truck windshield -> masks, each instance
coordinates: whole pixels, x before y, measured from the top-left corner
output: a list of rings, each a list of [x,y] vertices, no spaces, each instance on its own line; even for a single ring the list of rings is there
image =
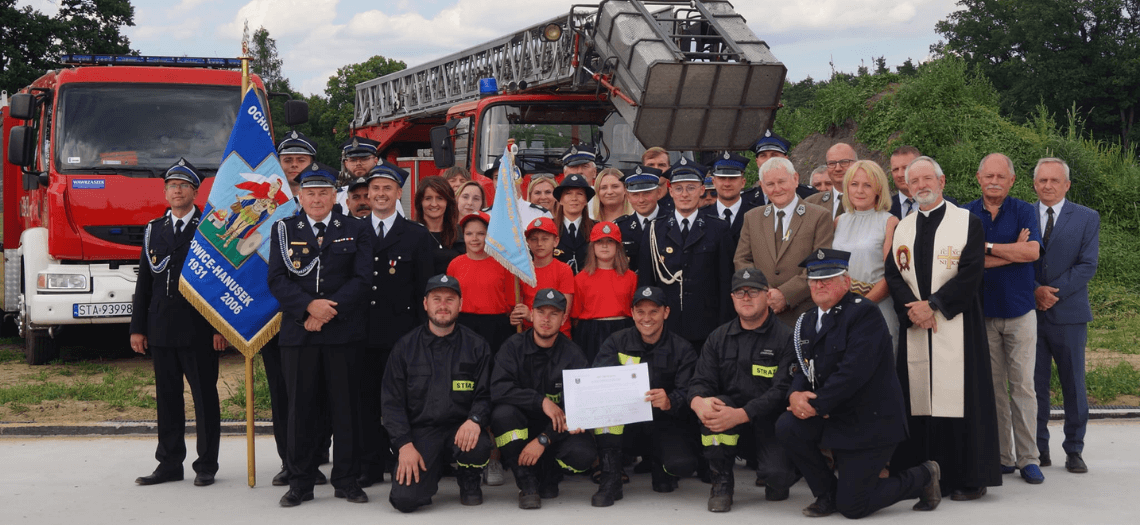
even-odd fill
[[[561,173],[561,155],[573,144],[592,144],[596,138],[600,142],[599,161],[610,167],[629,168],[640,162],[641,154],[647,149],[632,135],[632,128],[617,112],[605,107],[584,107],[580,105],[534,103],[536,104],[498,105],[488,108],[483,115],[477,168],[481,172],[488,170],[501,155],[509,137],[515,139],[524,168],[529,173]]]
[[[55,167],[62,173],[72,172],[111,171],[138,177],[159,176],[182,157],[201,170],[212,172],[217,171],[240,105],[240,89],[234,86],[163,85],[157,84],[73,84],[61,88],[55,131]]]

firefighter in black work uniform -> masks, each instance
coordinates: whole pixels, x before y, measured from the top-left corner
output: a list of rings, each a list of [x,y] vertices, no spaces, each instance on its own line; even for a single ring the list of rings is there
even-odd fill
[[[366,336],[365,289],[370,278],[372,247],[366,223],[334,212],[336,170],[315,162],[301,174],[301,214],[278,221],[274,226],[269,261],[268,284],[281,309],[280,347],[290,406],[289,450],[290,490],[279,500],[282,506],[292,507],[313,498],[312,489],[317,468],[318,426],[321,412],[330,407],[321,403],[317,393],[322,376],[331,407],[335,443],[331,481],[335,489],[334,495],[359,503],[367,502],[367,497],[357,483],[359,443],[359,349]]]
[[[768,282],[762,272],[754,268],[742,268],[733,274],[731,295],[738,317],[713,331],[702,349],[689,389],[690,406],[701,421],[701,439],[705,456],[709,461],[713,485],[708,505],[709,512],[726,512],[731,509],[734,492],[733,464],[735,456],[755,456],[758,461],[757,477],[766,481],[765,496],[770,502],[788,499],[789,488],[796,480],[794,467],[775,437],[775,422],[787,407],[786,394],[792,378],[791,369],[795,361],[791,329],[777,319],[767,305]],[[741,433],[752,433],[755,450],[738,451]]]
[[[563,370],[588,368],[588,362],[580,348],[560,332],[566,311],[566,297],[555,289],[546,288],[537,291],[532,311],[533,328],[509,337],[496,356],[491,389],[494,406],[491,427],[504,464],[512,468],[519,490],[519,507],[523,509],[541,508],[541,499],[557,498],[563,468],[582,473],[596,460],[596,450],[591,436],[580,429],[567,429],[563,407]]]
[[[133,300],[130,343],[133,350],[141,355],[150,349],[155,373],[159,444],[155,456],[160,464],[153,473],[135,480],[140,486],[184,479],[183,464],[186,455],[183,375],[190,385],[195,407],[197,453],[199,458],[193,463],[196,486],[212,485],[217,470],[220,439],[220,409],[216,384],[218,376],[218,351],[226,349],[226,342],[178,290],[179,277],[202,212],[193,204],[201,180],[195,168],[183,158],[165,173],[165,197],[170,207],[166,214],[148,223]]]
[[[659,288],[646,286],[637,289],[633,298],[632,313],[635,326],[615,332],[603,344],[594,362],[593,367],[648,364],[650,391],[645,394],[653,409],[653,421],[594,430],[602,471],[599,489],[592,499],[592,506],[609,506],[622,497],[622,452],[643,457],[643,461],[651,461],[652,489],[657,492],[673,492],[679,478],[690,474],[697,468],[696,432],[693,418],[688,406],[688,387],[698,355],[687,341],[665,328],[665,319],[670,315],[664,292]]]
[[[371,232],[372,252],[372,267],[368,297],[368,329],[367,347],[362,357],[362,432],[360,485],[364,488],[383,481],[385,471],[389,470],[393,458],[388,446],[389,438],[381,423],[381,378],[385,376],[384,367],[397,340],[427,319],[422,306],[424,287],[432,272],[432,237],[425,227],[404,218],[396,208],[408,172],[382,159],[368,174],[367,181],[371,213],[363,218]]]
[[[384,423],[398,457],[398,465],[390,496],[390,503],[401,512],[411,512],[430,502],[437,489],[443,466],[453,460],[460,466],[456,474],[460,490],[460,502],[464,505],[482,504],[481,475],[493,447],[490,437],[483,430],[490,418],[490,371],[492,356],[487,342],[473,331],[456,323],[462,301],[460,285],[454,277],[438,275],[427,280],[421,307],[427,312],[428,322],[417,326],[398,341],[393,349],[383,377],[383,401]]]

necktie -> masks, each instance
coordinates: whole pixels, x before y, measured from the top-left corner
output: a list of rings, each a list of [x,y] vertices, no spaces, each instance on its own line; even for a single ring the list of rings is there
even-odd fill
[[[835,208],[834,218],[844,213],[845,210],[842,204],[842,193],[836,193],[836,201],[834,204]]]
[[[817,334],[819,333],[822,327],[824,316],[828,313],[826,312],[820,311],[816,323],[816,330]]]
[[[376,231],[379,238],[383,239],[385,235],[385,223],[381,221],[378,226]]]
[[[323,222],[319,222],[314,225],[316,229],[316,237],[318,245],[323,244],[323,238],[326,230],[326,226]]]
[[[182,219],[177,219],[174,225],[175,234],[178,235],[182,233],[182,228],[183,230],[184,223]]]
[[[568,234],[571,239],[575,239],[576,237],[577,229],[575,225],[576,224],[570,223],[567,228]]]
[[[643,219],[643,229],[644,229],[648,230],[650,225],[650,219],[646,218],[647,219]]]
[[[1048,215],[1043,236],[1043,242],[1047,245],[1049,241],[1052,231],[1054,227],[1054,211],[1052,207],[1048,207],[1047,210],[1047,215]]]
[[[785,212],[781,210],[777,212],[777,226],[775,234],[776,246],[778,247],[782,246],[784,235],[784,222]]]
[[[915,202],[913,198],[908,198],[904,201],[907,207],[906,211],[902,216],[908,216],[914,212],[916,208],[915,207]]]
[[[731,225],[732,221],[732,213],[731,209],[726,208],[724,211],[724,217],[725,221]]]

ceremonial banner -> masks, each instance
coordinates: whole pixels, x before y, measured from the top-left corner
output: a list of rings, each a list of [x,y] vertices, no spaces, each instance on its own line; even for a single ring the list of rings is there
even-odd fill
[[[272,225],[278,220],[293,215],[296,207],[276,155],[269,129],[268,117],[254,90],[249,90],[245,96],[199,224],[181,274],[179,290],[230,343],[248,357],[252,357],[279,329],[280,317],[277,300],[270,293],[267,282],[269,244]]]
[[[513,145],[509,145],[504,149],[497,178],[494,202],[490,215],[485,248],[488,253],[520,280],[530,286],[537,286],[536,274],[525,238],[525,228],[519,210],[519,201],[516,196],[515,182],[519,175],[514,166],[514,153],[510,150]]]

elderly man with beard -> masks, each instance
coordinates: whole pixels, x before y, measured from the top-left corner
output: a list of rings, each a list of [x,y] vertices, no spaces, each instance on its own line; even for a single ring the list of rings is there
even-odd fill
[[[429,321],[418,326],[398,341],[393,349],[384,373],[382,399],[384,423],[398,456],[398,465],[389,500],[396,509],[406,513],[431,503],[432,496],[437,492],[443,466],[453,459],[459,466],[456,476],[460,491],[460,503],[464,505],[482,504],[481,473],[489,458],[492,446],[489,435],[482,431],[489,421],[490,409],[489,379],[491,354],[487,341],[467,328],[456,324],[462,301],[460,285],[454,277],[438,275],[427,281],[423,303]]]

